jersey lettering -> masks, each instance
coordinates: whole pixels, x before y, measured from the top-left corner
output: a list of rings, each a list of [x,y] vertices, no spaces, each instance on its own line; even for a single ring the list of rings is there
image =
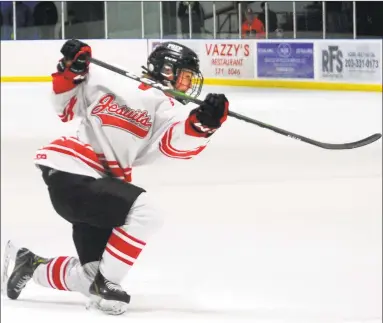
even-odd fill
[[[117,103],[114,95],[109,93],[102,96],[97,105],[91,110],[91,115],[98,117],[102,124],[105,126],[115,127],[127,131],[140,138],[146,137],[152,126],[151,117],[145,109],[144,111],[131,109],[125,105],[121,106]]]

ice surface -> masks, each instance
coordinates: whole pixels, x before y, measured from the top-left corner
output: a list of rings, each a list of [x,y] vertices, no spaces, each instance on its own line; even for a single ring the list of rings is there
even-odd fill
[[[231,118],[212,139],[210,146],[196,160],[188,162],[180,161],[134,169],[133,176],[137,184],[145,187],[166,211],[166,221],[162,230],[152,239],[123,284],[132,296],[131,310],[122,317],[111,318],[84,310],[86,299],[78,294],[51,290],[30,283],[16,302],[2,297],[1,315],[4,323],[31,319],[41,322],[103,322],[107,319],[125,319],[131,322],[233,322],[287,323],[382,322],[382,140],[362,148],[346,151],[330,151],[311,146]],[[56,137],[73,132],[76,125],[65,125],[55,116],[47,96],[50,90],[49,84],[2,84],[1,91],[2,170],[1,175],[2,212],[1,239],[2,249],[9,238],[43,256],[75,255],[70,225],[53,212],[44,184],[33,164],[34,150]],[[382,98],[380,93],[317,92],[309,91],[206,87],[206,91],[225,92],[230,100],[232,110],[288,130],[323,141],[334,142],[355,141],[376,132],[382,132]]]

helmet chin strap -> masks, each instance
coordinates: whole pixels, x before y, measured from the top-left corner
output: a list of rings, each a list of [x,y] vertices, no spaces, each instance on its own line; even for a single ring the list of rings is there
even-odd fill
[[[168,80],[164,80],[163,83],[165,85],[173,89],[175,89],[173,84],[169,81]]]

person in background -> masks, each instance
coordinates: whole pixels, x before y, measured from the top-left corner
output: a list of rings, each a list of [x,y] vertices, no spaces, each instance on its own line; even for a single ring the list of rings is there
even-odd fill
[[[36,28],[39,35],[39,39],[55,39],[55,28],[58,21],[58,12],[55,3],[51,1],[41,1],[34,7],[33,14],[34,26],[38,28]]]
[[[259,20],[257,16],[255,16],[253,11],[251,8],[247,8],[245,14],[245,20],[242,25],[242,38],[264,38],[265,36],[265,32],[264,25],[260,19]]]
[[[268,16],[268,24],[267,24],[269,33],[270,32],[274,32],[277,30],[278,26],[278,22],[276,13],[270,9],[269,5],[267,10]],[[260,19],[265,27],[266,25],[266,17],[265,2],[262,2],[261,5],[262,12],[258,15],[259,21]]]
[[[178,17],[181,23],[181,31],[183,35],[183,38],[189,38],[189,2],[190,4],[191,13],[192,27],[192,34],[197,35],[202,35],[203,23],[204,19],[203,18],[203,11],[201,6],[198,1],[183,1],[179,3],[178,13]]]
[[[16,1],[16,19],[17,35],[17,39],[22,40],[34,39],[38,39],[38,35],[36,35],[31,27],[33,26],[33,21],[32,12],[29,6],[25,3],[21,1]],[[13,24],[13,9],[11,6],[8,13],[8,20],[12,26]],[[13,35],[13,31],[12,29],[11,39],[15,39],[15,35]]]
[[[69,9],[71,10],[68,10],[67,20],[65,22],[65,38],[69,39],[72,38],[87,38],[88,30],[87,32],[87,27],[82,20],[79,19],[77,13],[73,9]]]

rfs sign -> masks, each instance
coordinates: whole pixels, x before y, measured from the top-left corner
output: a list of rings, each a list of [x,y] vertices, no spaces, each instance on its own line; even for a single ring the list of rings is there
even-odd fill
[[[325,74],[342,73],[343,71],[343,53],[339,48],[339,46],[333,46],[329,45],[327,50],[322,50],[322,73]]]

